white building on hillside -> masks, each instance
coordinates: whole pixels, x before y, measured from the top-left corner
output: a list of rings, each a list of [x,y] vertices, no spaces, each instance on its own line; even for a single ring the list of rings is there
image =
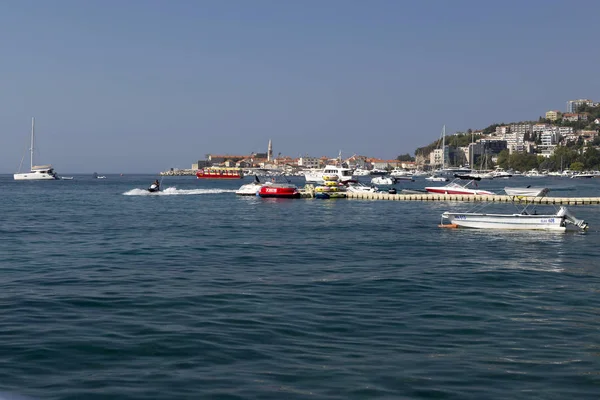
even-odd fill
[[[548,124],[533,124],[532,127],[532,133],[537,133],[537,134],[541,133],[546,130],[552,127],[552,125]]]
[[[430,154],[429,158],[430,158],[429,162],[432,167],[441,167],[443,162],[443,150],[441,149],[434,149]]]
[[[533,123],[524,123],[520,124],[514,124],[510,125],[510,133],[513,134],[518,134],[522,136],[523,136],[527,133],[531,133],[533,130]]]
[[[541,143],[539,147],[541,151],[541,155],[547,158],[554,154],[554,151],[560,138],[558,127],[552,127],[552,129],[547,129],[541,133]]]
[[[564,136],[574,134],[573,127],[558,127],[558,132],[561,137]]]

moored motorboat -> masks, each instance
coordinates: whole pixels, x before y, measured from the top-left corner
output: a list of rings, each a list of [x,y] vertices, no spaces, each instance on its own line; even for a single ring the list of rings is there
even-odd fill
[[[571,180],[572,179],[593,178],[598,176],[598,174],[591,172],[578,172],[580,173],[575,173],[570,176]]]
[[[306,171],[304,176],[307,183],[321,183],[325,180],[324,177],[330,176],[336,176],[340,182],[345,182],[350,180],[354,180],[353,171],[352,169],[334,165],[327,165],[324,169],[320,170],[312,170]]]
[[[396,168],[389,173],[393,177],[403,179],[413,179],[413,175],[410,171],[400,168]]]
[[[369,192],[374,193],[378,191],[379,189],[374,185],[368,186],[364,184],[357,181],[347,181],[349,182],[346,182],[347,189],[346,187],[347,192],[356,193],[367,193]]]
[[[532,197],[543,196],[548,193],[549,189],[541,187],[531,187],[505,187],[504,190],[507,195],[511,196]]]
[[[445,182],[449,181],[449,178],[441,176],[432,175],[427,177],[426,176],[425,180],[433,182]]]
[[[383,176],[388,174],[388,171],[384,169],[379,169],[375,168],[370,171],[370,175]]]
[[[434,187],[425,187],[424,189],[428,192],[432,193],[447,194],[470,195],[492,195],[495,193],[480,189],[474,189],[467,187],[471,184],[475,182],[472,180],[463,185],[456,183],[457,179],[444,186]]]
[[[489,179],[493,179],[494,177],[493,173],[491,172],[479,172],[471,171],[473,172],[465,173],[455,173],[454,176],[461,179],[474,180]]]
[[[300,193],[296,185],[283,183],[269,183],[271,184],[266,184],[260,187],[257,193],[259,197],[268,198],[299,198],[301,194]]]
[[[370,171],[368,169],[358,168],[354,170],[353,175],[358,176],[366,176],[370,175]]]
[[[371,183],[377,185],[381,185],[388,186],[396,184],[396,178],[389,176],[378,176],[376,177],[371,179]]]

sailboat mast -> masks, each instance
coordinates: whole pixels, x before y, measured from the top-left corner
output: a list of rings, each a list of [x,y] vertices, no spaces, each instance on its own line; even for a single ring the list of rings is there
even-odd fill
[[[30,171],[33,170],[33,166],[34,148],[34,118],[32,117],[31,133],[31,137],[30,156]]]
[[[445,125],[443,125],[442,140],[442,169],[445,169]]]

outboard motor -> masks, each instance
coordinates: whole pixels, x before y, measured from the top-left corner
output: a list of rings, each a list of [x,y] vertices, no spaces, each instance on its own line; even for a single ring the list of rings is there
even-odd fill
[[[567,208],[563,206],[562,208],[561,206],[557,214],[557,215],[561,216],[565,216],[565,221],[570,223],[578,227],[583,230],[585,230],[589,228],[588,223],[587,223],[583,220],[575,218],[567,209]]]

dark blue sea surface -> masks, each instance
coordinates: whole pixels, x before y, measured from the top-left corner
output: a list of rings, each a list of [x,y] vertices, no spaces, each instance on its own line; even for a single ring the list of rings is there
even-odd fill
[[[74,181],[14,182],[11,175],[0,178],[0,392],[44,399],[595,399],[600,398],[600,206],[570,206],[571,212],[591,225],[587,233],[512,232],[438,228],[442,211],[470,209],[470,203],[295,199],[291,200],[238,197],[233,193],[243,181],[218,182],[185,177],[164,177],[162,194],[150,195],[144,190],[156,176],[108,176],[104,180],[76,174]],[[549,186],[551,195],[563,197],[600,196],[600,179],[513,178],[479,182],[481,188],[499,191],[505,186]],[[433,184],[421,179],[396,186],[418,188]],[[496,211],[515,210],[512,204],[492,204]]]

